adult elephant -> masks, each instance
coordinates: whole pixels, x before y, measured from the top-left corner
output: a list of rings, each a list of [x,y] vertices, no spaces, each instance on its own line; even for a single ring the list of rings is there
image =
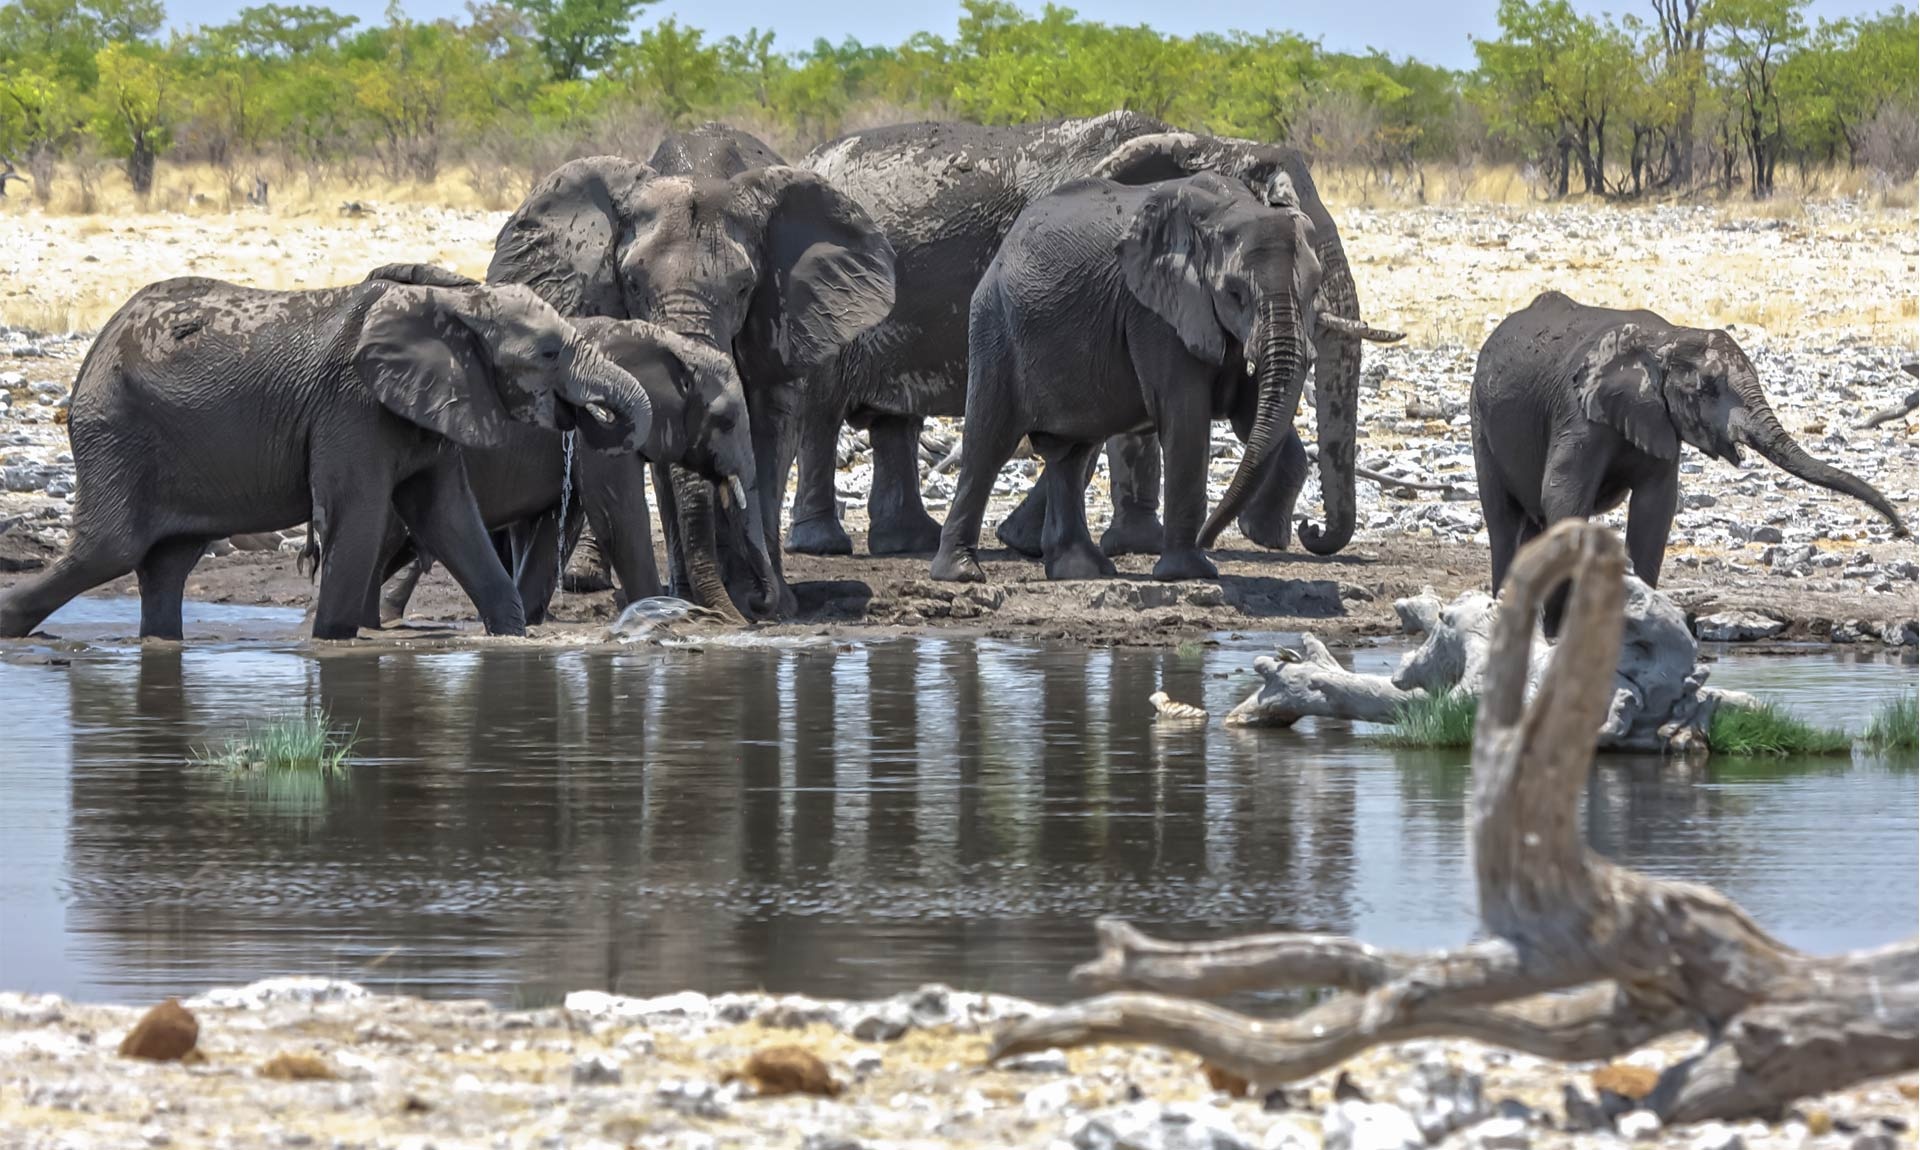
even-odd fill
[[[1090,118],[1001,128],[942,122],[906,124],[853,134],[817,148],[801,163],[858,201],[894,241],[899,301],[886,321],[866,332],[810,376],[803,391],[798,451],[799,478],[787,549],[814,554],[850,554],[852,544],[839,522],[833,476],[839,426],[848,419],[868,425],[875,455],[868,546],[875,555],[934,550],[941,532],[921,502],[917,464],[919,430],[926,415],[962,416],[966,402],[967,320],[970,296],[1016,217],[1031,201],[1069,180],[1094,176],[1137,185],[1211,170],[1271,199],[1285,178],[1314,228],[1317,256],[1324,270],[1315,389],[1326,527],[1302,526],[1301,541],[1314,553],[1335,553],[1348,543],[1354,527],[1354,456],[1361,338],[1398,338],[1360,323],[1358,299],[1336,225],[1317,194],[1304,158],[1295,151],[1243,140],[1193,135],[1132,111]],[[1160,550],[1158,451],[1153,442],[1134,439],[1113,443],[1114,525],[1101,542],[1109,553]],[[1289,540],[1293,507],[1306,476],[1305,448],[1290,434],[1269,457],[1239,526],[1264,547],[1284,548]],[[1001,538],[1019,550],[1038,555],[1045,506],[1037,489],[1002,527]]]
[[[782,610],[791,598],[776,562],[781,481],[778,437],[788,420],[778,414],[800,377],[885,316],[894,302],[894,255],[887,238],[858,205],[814,173],[763,161],[777,156],[749,136],[709,128],[706,143],[666,141],[655,156],[677,173],[613,156],[570,161],[541,182],[508,221],[498,237],[487,280],[528,285],[567,315],[646,319],[731,358],[745,389],[755,455],[754,481],[747,486],[744,522],[762,524],[762,531],[747,532],[754,589],[739,606],[758,616]],[[697,603],[719,608],[714,591],[726,587],[716,546],[716,489],[691,472],[677,468],[655,487],[670,534],[684,558],[687,590]]]
[[[1163,580],[1217,578],[1215,566],[1203,553],[1249,497],[1269,451],[1290,426],[1300,397],[1321,274],[1306,219],[1283,193],[1278,207],[1256,199],[1239,182],[1206,174],[1139,187],[1092,179],[1066,183],[1024,210],[987,270],[971,303],[966,425],[958,490],[930,573],[938,580],[979,581],[985,578],[974,555],[983,514],[998,473],[1022,436],[1028,436],[1047,460],[1044,556],[1049,579],[1113,575],[1115,567],[1088,536],[1079,479],[1087,460],[1109,437],[1153,427],[1165,445],[1167,526],[1154,577]],[[1247,447],[1222,502],[1203,524],[1211,419],[1228,416]]]
[[[484,524],[510,534],[509,563],[530,625],[544,621],[560,569],[561,539],[577,537],[583,523],[591,523],[618,579],[617,605],[660,593],[647,503],[645,467],[650,463],[686,469],[726,490],[725,504],[744,510],[745,484],[753,480],[753,452],[743,390],[730,358],[647,322],[590,317],[573,321],[582,339],[639,382],[652,409],[651,427],[636,453],[569,452],[560,433],[533,426],[514,426],[500,445],[462,448],[467,476]],[[401,618],[418,580],[431,566],[431,557],[405,545],[389,558],[386,569],[401,568],[386,588],[379,608],[382,622]],[[412,264],[378,268],[369,278],[465,287],[476,282],[444,269]],[[709,588],[707,593],[731,613],[732,603],[721,588]],[[731,541],[734,553],[749,553],[744,534]],[[745,528],[741,514],[727,517]]]
[[[504,443],[519,420],[555,429],[578,428],[590,448],[630,453],[646,440],[653,418],[641,385],[578,336],[556,311],[525,288],[422,286],[383,281],[305,292],[261,291],[203,278],[185,278],[144,287],[104,325],[81,367],[70,405],[69,431],[79,483],[71,545],[46,573],[0,596],[0,636],[23,636],[73,596],[134,570],[140,578],[142,636],[179,638],[185,581],[209,542],[232,535],[285,529],[310,520],[320,559],[314,637],[351,638],[369,610],[391,511],[450,571],[474,602],[489,633],[522,633],[523,605],[486,535],[456,446],[482,448]]]
[[[1754,365],[1725,331],[1681,327],[1648,310],[1621,310],[1584,305],[1558,292],[1546,292],[1499,324],[1480,350],[1470,399],[1471,431],[1481,505],[1491,543],[1493,588],[1497,592],[1519,547],[1557,521],[1605,512],[1629,500],[1625,543],[1636,574],[1650,586],[1656,586],[1679,493],[1680,446],[1686,442],[1710,457],[1737,464],[1742,443],[1799,479],[1859,498],[1888,520],[1899,536],[1908,531],[1892,504],[1871,484],[1808,455],[1782,426],[1767,401]]]

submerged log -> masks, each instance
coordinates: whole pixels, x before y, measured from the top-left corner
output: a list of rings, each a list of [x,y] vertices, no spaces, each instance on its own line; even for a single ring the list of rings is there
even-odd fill
[[[1770,936],[1737,905],[1709,887],[1645,877],[1587,849],[1577,808],[1594,755],[1594,735],[1613,704],[1612,673],[1619,660],[1626,557],[1618,539],[1603,526],[1568,520],[1552,528],[1518,554],[1494,623],[1473,747],[1475,867],[1485,941],[1452,950],[1400,954],[1331,935],[1271,934],[1222,943],[1180,944],[1153,940],[1121,922],[1101,923],[1102,955],[1073,973],[1080,985],[1109,992],[1009,1026],[997,1034],[990,1058],[1107,1042],[1149,1042],[1185,1049],[1263,1089],[1313,1075],[1375,1045],[1417,1038],[1458,1036],[1568,1062],[1615,1058],[1673,1031],[1695,1030],[1709,1039],[1705,1051],[1667,1070],[1644,1103],[1668,1123],[1777,1115],[1793,1100],[1920,1065],[1920,940],[1830,958],[1801,954]],[[1187,998],[1282,986],[1327,986],[1347,991],[1290,1019],[1256,1019]],[[1572,579],[1563,639],[1528,699],[1535,622],[1548,593]]]

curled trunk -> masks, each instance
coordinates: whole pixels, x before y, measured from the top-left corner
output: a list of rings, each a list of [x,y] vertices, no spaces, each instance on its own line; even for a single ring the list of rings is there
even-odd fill
[[[1810,483],[1849,495],[1867,504],[1891,523],[1897,535],[1904,536],[1909,533],[1901,517],[1888,499],[1869,483],[1852,474],[1812,457],[1793,438],[1780,423],[1761,390],[1757,380],[1736,375],[1733,386],[1741,396],[1745,409],[1741,438],[1772,463],[1793,475]]]
[[[576,421],[583,438],[592,449],[615,454],[638,451],[645,443],[652,426],[652,406],[644,390],[632,376],[591,345],[581,342],[574,350],[574,368],[562,398],[577,411]]]
[[[1303,381],[1302,348],[1304,344],[1304,328],[1299,302],[1289,291],[1276,301],[1264,305],[1256,329],[1262,339],[1258,363],[1258,398],[1255,418],[1239,465],[1227,490],[1202,529],[1198,541],[1202,548],[1210,548],[1228,523],[1238,516],[1257,482],[1259,472],[1282,427],[1291,426],[1298,407]]]
[[[1334,554],[1351,541],[1356,521],[1355,473],[1358,402],[1361,365],[1361,339],[1356,335],[1322,326],[1316,338],[1315,399],[1324,526],[1306,523],[1298,530],[1302,545],[1315,554]],[[1347,320],[1360,321],[1360,310],[1351,271],[1337,236],[1326,236],[1317,251],[1323,270],[1319,300],[1322,312]]]
[[[679,531],[679,542],[685,565],[690,602],[719,612],[731,622],[744,624],[745,619],[735,607],[722,577],[717,549],[713,484],[692,471],[676,466],[671,469],[671,484]]]

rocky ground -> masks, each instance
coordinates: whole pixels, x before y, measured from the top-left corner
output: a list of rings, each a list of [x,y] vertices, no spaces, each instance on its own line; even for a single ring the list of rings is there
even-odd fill
[[[1666,1128],[1638,1105],[1658,1071],[1688,1055],[1698,1040],[1671,1038],[1612,1064],[1558,1065],[1465,1043],[1418,1042],[1372,1051],[1334,1072],[1263,1094],[1208,1075],[1195,1058],[1145,1047],[1038,1053],[992,1067],[984,1061],[992,1027],[1042,1008],[1021,1000],[936,987],[865,1004],[759,994],[678,994],[645,1000],[578,991],[558,1007],[527,1010],[373,995],[355,984],[319,979],[278,979],[188,999],[192,1021],[143,1027],[135,1048],[187,1058],[157,1063],[117,1053],[141,1010],[71,1003],[52,996],[0,994],[0,1143],[21,1148],[167,1147],[533,1147],[818,1150],[1045,1147],[1054,1150],[1414,1150],[1431,1145],[1461,1150],[1628,1146],[1704,1150],[1816,1147],[1875,1150],[1914,1145],[1916,1081],[1911,1073],[1803,1102],[1777,1121]]]
[[[1369,319],[1409,331],[1406,345],[1367,349],[1360,461],[1383,474],[1450,488],[1440,493],[1360,481],[1360,533],[1341,556],[1258,552],[1232,532],[1223,541],[1222,583],[1162,587],[1145,580],[1146,560],[1123,560],[1121,583],[1046,584],[1034,562],[988,551],[989,587],[962,591],[926,581],[925,559],[789,559],[809,624],[961,627],[993,633],[1072,636],[1097,641],[1158,642],[1201,630],[1310,628],[1336,637],[1392,630],[1391,600],[1431,585],[1445,597],[1485,581],[1486,538],[1474,490],[1465,407],[1478,341],[1503,314],[1550,286],[1594,300],[1647,303],[1680,320],[1728,325],[1756,360],[1784,423],[1813,453],[1871,480],[1914,519],[1919,417],[1858,431],[1863,416],[1894,403],[1913,385],[1897,368],[1911,347],[1917,243],[1906,215],[1843,201],[1761,213],[1708,207],[1514,209],[1468,206],[1342,212]],[[1663,584],[1703,625],[1702,637],[1914,641],[1916,552],[1860,504],[1795,480],[1752,457],[1739,469],[1687,452],[1683,497]],[[193,272],[288,287],[348,281],[383,259],[425,259],[481,271],[501,214],[396,206],[353,217],[155,217],[114,223],[0,214],[0,280],[39,305],[99,320],[98,302],[160,275]],[[85,336],[37,334],[15,327],[0,336],[0,583],[22,577],[65,544],[75,479],[62,425],[63,401],[88,344]],[[196,571],[190,595],[226,602],[306,605],[312,584],[294,569],[295,533],[281,554],[214,556]],[[959,429],[935,420],[924,441],[925,497],[934,515],[944,515],[956,477],[946,461]],[[839,483],[850,529],[859,532],[871,467],[863,436],[843,437]],[[611,596],[560,596],[552,635],[579,641],[612,616]],[[414,599],[418,621],[463,621],[471,609],[441,572]],[[1039,463],[1016,458],[1003,472],[989,526],[1022,495]],[[1239,447],[1223,426],[1216,431],[1215,496],[1234,469]],[[1104,462],[1088,507],[1097,531],[1106,518]],[[21,299],[0,297],[0,314],[23,314]],[[1301,507],[1315,516],[1318,488],[1310,485]],[[1313,436],[1310,403],[1301,430]]]

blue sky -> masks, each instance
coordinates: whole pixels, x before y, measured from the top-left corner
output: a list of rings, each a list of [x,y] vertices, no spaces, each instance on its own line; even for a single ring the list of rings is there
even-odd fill
[[[1087,18],[1127,25],[1145,23],[1161,31],[1178,34],[1282,28],[1320,39],[1328,48],[1353,51],[1376,48],[1454,67],[1472,66],[1471,37],[1494,34],[1496,0],[1337,0],[1309,3],[1242,0],[1083,0],[1068,4]],[[961,10],[960,3],[876,3],[871,0],[660,0],[641,12],[641,26],[670,15],[717,38],[753,27],[774,29],[779,47],[790,50],[807,46],[818,36],[838,41],[850,34],[867,43],[893,44],[922,29],[951,36]],[[220,23],[255,0],[166,0],[173,24]],[[1891,0],[1814,0],[1809,11],[1817,18],[1859,16],[1893,7]],[[402,0],[403,9],[416,20],[462,14],[465,0]],[[372,23],[382,20],[387,0],[316,0]],[[1574,0],[1582,10],[1628,12],[1650,18],[1650,4]],[[1023,7],[1037,11],[1045,0],[1017,0]]]

